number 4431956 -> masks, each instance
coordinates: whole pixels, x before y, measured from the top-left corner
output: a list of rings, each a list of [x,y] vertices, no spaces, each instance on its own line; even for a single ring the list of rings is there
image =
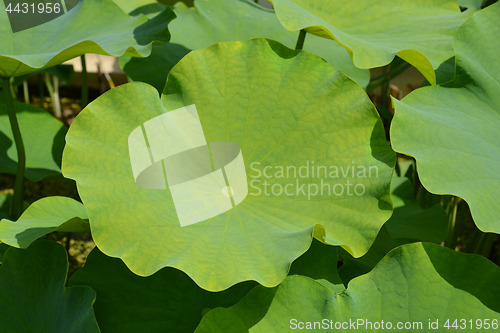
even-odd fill
[[[490,328],[495,330],[499,328],[499,324],[497,319],[489,320],[491,319],[478,319],[474,321],[472,319],[468,321],[464,319],[459,320],[457,319],[453,321],[448,319],[443,326],[448,329],[454,328],[455,329],[468,329],[472,330],[477,329],[477,330],[484,329],[488,330]]]
[[[30,3],[17,3],[13,9],[12,7],[13,3],[9,3],[5,10],[9,13],[15,12],[18,13],[40,13],[38,14],[46,13],[48,14],[53,12],[58,14],[61,10],[61,3],[38,3],[36,7],[34,3],[28,4]]]

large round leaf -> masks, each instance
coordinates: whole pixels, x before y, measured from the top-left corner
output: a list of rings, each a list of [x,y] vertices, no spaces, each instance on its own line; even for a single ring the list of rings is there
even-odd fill
[[[409,245],[405,245],[390,252],[370,273],[353,279],[345,291],[338,294],[310,278],[299,276],[288,277],[278,287],[271,289],[258,286],[248,293],[242,301],[228,309],[215,309],[206,315],[195,332],[199,333],[232,332],[236,333],[251,332],[280,333],[303,329],[307,331],[314,329],[335,332],[350,332],[356,330],[363,332],[395,331],[415,332],[448,331],[444,326],[446,322],[452,330],[454,322],[465,332],[491,332],[493,322],[500,321],[499,283],[500,269],[482,256],[461,254],[437,245],[425,243],[416,243]],[[489,330],[483,323],[488,322]]]
[[[72,232],[90,232],[86,210],[82,204],[71,198],[53,196],[55,197],[45,197],[35,202],[26,209],[19,219],[15,222],[5,219],[0,220],[0,241],[12,246],[22,248],[26,248],[35,240],[53,231]]]
[[[167,25],[175,16],[169,8],[154,19],[149,21],[145,16],[131,18],[127,15],[114,3],[110,0],[85,0],[78,3],[75,7],[65,14],[53,20],[33,28],[13,33],[10,24],[8,16],[3,3],[0,4],[0,34],[2,38],[0,45],[0,76],[9,77],[18,76],[56,65],[80,55],[87,53],[93,53],[116,56],[126,55],[144,57],[150,54],[153,41],[168,42],[170,36],[167,29]]]
[[[78,286],[64,288],[68,266],[67,255],[63,246],[54,242],[46,241],[37,241],[26,249],[9,248],[5,253],[4,259],[0,268],[0,328],[0,332],[40,332],[63,333],[96,333],[100,332],[95,319],[92,307],[95,297],[95,293],[90,287]]]
[[[61,174],[60,168],[63,148],[65,143],[64,138],[67,132],[67,128],[61,123],[44,110],[24,103],[14,103],[16,113],[24,143],[26,154],[26,170],[25,174],[27,178],[33,181],[39,181],[46,177]],[[17,152],[5,104],[0,104],[0,172],[5,173],[15,174],[17,170]]]
[[[253,279],[267,286],[277,285],[285,277],[291,262],[307,250],[313,235],[324,242],[341,245],[357,257],[367,251],[383,223],[391,216],[392,205],[389,195],[389,185],[395,158],[385,139],[381,121],[366,94],[357,84],[313,54],[291,50],[276,42],[263,39],[249,41],[221,43],[189,54],[171,71],[161,102],[155,89],[149,85],[137,82],[118,87],[104,94],[78,115],[69,132],[63,158],[63,174],[77,181],[79,193],[87,209],[95,242],[105,254],[122,258],[133,273],[148,276],[165,265],[182,269],[206,290],[222,290],[239,281]],[[156,190],[141,188],[136,184],[129,154],[128,139],[130,134],[145,122],[165,112],[195,104],[205,142],[230,142],[240,147],[249,194],[236,207],[205,221],[183,227],[173,202],[172,189]],[[185,146],[194,134],[187,131],[186,140],[162,139],[154,146]],[[176,135],[191,127],[186,123],[164,135]],[[295,194],[277,193],[276,189],[291,185]],[[321,177],[312,175],[312,164],[323,167]],[[275,177],[280,168],[287,168],[290,177]],[[166,185],[162,172],[160,184]],[[213,197],[221,194],[218,187]],[[269,192],[274,185],[274,195]]]
[[[148,83],[154,86],[161,92],[165,84],[168,73],[175,64],[191,50],[204,48],[219,42],[246,40],[259,37],[272,39],[278,41],[291,48],[295,47],[299,34],[284,29],[277,19],[273,11],[257,5],[252,1],[217,0],[205,1],[195,1],[195,8],[188,8],[182,3],[178,3],[174,9],[177,18],[168,26],[172,36],[170,44],[154,46],[151,56],[147,58],[133,58],[125,56],[120,59],[120,64],[123,69],[132,79]],[[325,39],[312,35],[307,35],[303,49],[321,56],[333,66],[344,73],[364,87],[369,83],[369,71],[355,67],[346,50],[335,41]]]
[[[500,27],[497,23],[500,19],[500,4],[497,3],[477,13],[458,31],[453,43],[456,52],[457,76],[453,82],[443,87],[427,87],[413,92],[401,101],[393,100],[396,111],[391,130],[392,143],[395,150],[416,157],[419,175],[423,185],[431,192],[439,194],[453,194],[465,199],[469,205],[475,222],[483,232],[500,232],[500,219],[497,212],[500,199],[500,99],[498,93],[500,89],[500,66],[498,55],[500,51]]]
[[[371,0],[353,1],[331,0],[272,0],[278,18],[285,28],[292,31],[303,29],[320,36],[336,40],[346,47],[352,58],[355,65],[361,68],[373,68],[388,64],[397,55],[414,66],[434,85],[438,80],[435,72],[444,62],[453,57],[452,38],[460,26],[472,14],[471,10],[461,13],[457,0],[423,0],[407,1],[393,0],[375,1]]]

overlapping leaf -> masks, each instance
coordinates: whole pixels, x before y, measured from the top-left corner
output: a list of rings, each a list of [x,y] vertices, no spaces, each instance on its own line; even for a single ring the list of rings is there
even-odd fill
[[[150,57],[141,59],[124,56],[120,60],[121,67],[132,79],[148,83],[154,86],[161,92],[165,84],[168,73],[175,64],[190,51],[207,47],[218,42],[231,41],[240,41],[259,37],[272,39],[278,41],[291,48],[295,47],[299,33],[289,32],[281,26],[273,11],[257,5],[252,1],[217,0],[205,1],[195,1],[195,9],[186,7],[183,3],[178,3],[174,9],[177,18],[168,26],[172,35],[171,44],[154,46]],[[355,67],[345,49],[337,42],[323,39],[313,35],[308,35],[305,40],[304,49],[320,56],[329,62],[333,66],[344,73],[364,87],[369,83],[369,72]]]
[[[145,6],[153,4],[155,4],[158,2],[155,0],[111,0],[120,7],[125,13],[129,14],[136,9]]]
[[[90,287],[78,286],[64,288],[68,266],[66,250],[58,243],[47,241],[37,241],[26,249],[9,248],[5,253],[4,259],[0,268],[0,317],[0,332],[40,332],[63,333],[100,333],[92,308],[96,293]]]
[[[433,84],[440,81],[438,70],[441,64],[453,57],[452,38],[458,29],[472,14],[471,10],[461,13],[456,0],[421,0],[411,1],[389,0],[368,0],[347,2],[340,0],[272,0],[278,18],[285,28],[292,31],[304,29],[320,36],[336,40],[346,47],[353,59],[354,64],[360,68],[373,68],[388,64],[397,55],[414,66]]]
[[[0,197],[0,219],[7,218],[9,218],[12,203],[13,195],[9,193],[10,194],[1,194]]]
[[[144,57],[150,54],[153,41],[168,42],[170,37],[166,26],[175,15],[168,8],[153,20],[148,21],[146,17],[142,16],[131,18],[110,0],[84,0],[66,14],[44,24],[13,34],[3,2],[0,6],[0,34],[2,38],[0,45],[0,76],[7,77],[18,76],[56,65],[80,55],[87,53],[93,53],[116,56],[126,55]]]
[[[452,194],[467,200],[475,222],[483,232],[500,232],[500,219],[497,213],[500,196],[500,101],[498,93],[500,89],[500,41],[497,37],[500,33],[500,4],[497,3],[475,14],[460,29],[454,39],[453,44],[456,51],[457,67],[457,76],[453,82],[444,86],[422,88],[412,93],[401,101],[393,100],[396,109],[391,131],[392,144],[395,150],[416,157],[417,167],[422,184],[431,192],[439,194]]]
[[[64,197],[45,197],[35,202],[31,205],[27,209],[15,223],[7,219],[0,220],[0,241],[7,244],[15,247],[24,248],[28,247],[33,241],[53,231],[74,232],[90,232],[86,210],[82,204],[70,198]]]
[[[343,250],[341,252],[344,262],[339,271],[342,280],[345,284],[353,278],[368,272],[388,253],[393,249],[401,245],[421,241],[427,241],[439,244],[445,240],[448,229],[448,220],[444,208],[438,204],[430,208],[425,210],[414,200],[413,187],[408,178],[394,175],[391,185],[391,195],[394,206],[394,212],[390,219],[386,222],[380,231],[370,249],[365,255],[359,258],[354,258]]]
[[[46,177],[61,174],[60,168],[63,148],[65,143],[64,138],[67,132],[67,128],[44,110],[24,103],[14,103],[16,112],[26,152],[26,178],[35,181],[39,181]],[[0,172],[5,173],[15,174],[17,169],[17,152],[5,104],[0,104]]]
[[[98,293],[94,309],[97,320],[103,332],[117,332],[122,333],[142,331],[152,333],[169,331],[173,333],[193,332],[203,316],[213,308],[233,306],[249,291],[255,286],[256,282],[244,282],[224,291],[215,293],[204,290],[195,284],[187,275],[180,271],[172,268],[165,268],[147,278],[140,277],[132,273],[121,260],[105,256],[98,248],[94,248],[88,257],[83,269],[76,272],[71,278],[70,285],[82,285],[89,286]]]
[[[351,280],[346,291],[338,294],[310,278],[299,276],[290,276],[276,288],[268,289],[258,286],[248,293],[243,300],[234,306],[226,309],[218,308],[208,313],[203,319],[195,332],[199,333],[232,332],[237,333],[252,332],[280,333],[307,328],[307,322],[316,332],[322,329],[338,332],[349,332],[356,329],[363,332],[376,332],[384,330],[405,331],[431,331],[428,324],[438,322],[437,330],[443,330],[447,320],[450,327],[457,319],[457,325],[465,331],[491,331],[491,322],[500,320],[500,287],[497,282],[500,277],[500,269],[482,256],[461,254],[440,246],[428,243],[416,243],[400,247],[392,251],[369,273]],[[482,322],[488,317],[489,329]],[[481,319],[481,325],[476,326],[477,319]],[[411,325],[397,327],[398,323]],[[381,330],[381,321],[385,323]],[[354,328],[350,323],[355,322]]]
[[[290,267],[289,276],[296,275],[306,276],[314,279],[330,289],[340,293],[345,289],[344,285],[340,277],[337,269],[338,255],[338,247],[325,244],[313,239],[311,246],[305,253],[294,261]]]
[[[482,4],[483,0],[458,0],[458,2],[461,7],[465,7],[468,8],[473,7],[479,10]]]
[[[4,255],[6,251],[9,247],[7,244],[1,243],[0,244],[0,264],[2,263],[4,259]]]
[[[78,115],[69,132],[63,158],[63,174],[77,181],[79,192],[88,212],[95,242],[105,254],[122,258],[133,273],[148,276],[164,266],[172,266],[184,271],[202,287],[209,290],[222,290],[237,282],[252,279],[271,287],[283,280],[292,261],[306,251],[313,235],[324,242],[341,245],[357,257],[369,249],[380,228],[392,212],[389,185],[395,158],[385,139],[381,121],[367,96],[359,86],[320,58],[307,52],[293,51],[273,41],[257,39],[252,41],[220,43],[209,48],[192,52],[171,71],[161,102],[155,89],[143,83],[127,84],[107,92]],[[136,185],[132,171],[128,148],[128,135],[146,121],[166,112],[195,103],[207,142],[232,142],[240,147],[245,164],[248,184],[252,187],[245,200],[229,211],[211,219],[181,228],[169,190],[146,190]],[[262,172],[265,167],[308,167],[317,166],[329,167],[328,175],[287,178],[266,178]],[[288,196],[283,192],[277,195],[265,195],[266,180],[272,187],[298,183],[296,195]],[[337,195],[325,189],[323,194],[306,194],[303,187],[316,187],[325,183],[336,188]],[[353,171],[355,166],[366,170],[361,175]],[[358,195],[353,194],[354,184],[358,185]],[[349,170],[344,176],[339,169]],[[331,173],[337,167],[337,177]]]

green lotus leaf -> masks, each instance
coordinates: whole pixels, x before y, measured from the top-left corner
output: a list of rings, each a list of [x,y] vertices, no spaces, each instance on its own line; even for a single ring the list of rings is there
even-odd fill
[[[297,31],[302,29],[322,37],[336,40],[345,47],[351,56],[355,65],[360,68],[373,68],[389,64],[396,55],[416,67],[432,85],[441,82],[435,72],[444,62],[453,57],[452,38],[458,29],[472,14],[472,10],[461,13],[457,0],[427,0],[405,1],[396,0],[349,2],[338,0],[272,0],[278,18],[285,28],[292,31]]]
[[[125,54],[132,56],[144,57],[150,54],[153,41],[168,43],[170,36],[168,32],[167,25],[175,16],[171,10],[167,9],[154,19],[149,21],[144,15],[133,18],[124,13],[119,7],[110,0],[87,0],[78,2],[78,5],[65,14],[53,20],[33,28],[14,33],[13,34],[4,4],[0,4],[0,32],[2,39],[0,46],[0,76],[11,77],[32,73],[44,68],[50,67],[86,53],[94,53],[115,56],[121,56]]]
[[[155,4],[159,3],[155,0],[111,0],[120,7],[125,13],[129,14],[138,8],[152,4]]]
[[[337,270],[338,252],[338,247],[328,245],[314,239],[306,253],[305,253],[294,261],[290,268],[289,275],[300,275],[310,277],[324,285],[330,289],[340,293],[346,289],[345,288]]]
[[[143,278],[132,273],[121,260],[106,256],[96,246],[87,258],[84,268],[77,271],[71,278],[69,285],[82,285],[89,286],[98,293],[94,308],[95,314],[100,327],[105,332],[118,332],[122,333],[144,331],[149,333],[164,332],[167,326],[170,332],[193,332],[205,314],[211,310],[220,307],[229,307],[234,305],[258,284],[249,281],[238,284],[222,292],[209,292],[202,289],[184,273],[176,269],[170,268],[164,268],[149,277]],[[306,253],[293,262],[289,274],[294,275],[298,274],[310,276],[324,285],[340,292],[345,289],[337,273],[336,263],[337,259],[337,247],[325,245],[314,239],[310,248]],[[161,318],[161,320],[151,320],[151,318]]]
[[[46,68],[42,70],[13,78],[12,83],[14,85],[20,85],[31,76],[47,73],[57,77],[64,83],[69,85],[72,83],[74,75],[74,69],[73,65],[69,64],[61,64],[52,67]]]
[[[394,207],[394,212],[390,219],[386,222],[385,226],[392,238],[411,239],[423,241],[428,241],[436,243],[441,243],[447,237],[448,218],[442,205],[437,204],[428,209],[424,209],[419,205],[415,199],[413,186],[408,178],[394,175],[391,185],[391,195]]]
[[[284,279],[291,262],[306,251],[313,235],[323,242],[343,246],[356,257],[368,251],[379,229],[392,213],[389,185],[396,156],[386,142],[381,120],[365,92],[353,81],[310,52],[291,50],[276,42],[264,39],[250,41],[221,43],[205,49],[191,52],[171,70],[161,102],[155,89],[147,84],[136,82],[112,89],[92,103],[75,118],[66,138],[67,142],[63,156],[63,175],[77,181],[78,190],[88,212],[94,241],[106,255],[122,258],[129,268],[138,275],[149,275],[165,266],[172,266],[185,272],[203,288],[214,291],[221,290],[241,281],[254,280],[268,286],[275,286]],[[207,177],[219,177],[203,193],[195,189],[200,180],[194,169],[195,165],[204,166],[203,173],[213,170]],[[137,167],[148,167],[150,158],[144,155],[149,150],[158,158],[172,155],[170,150],[190,152],[166,159],[137,177]],[[182,158],[198,152],[201,160],[183,162]],[[141,125],[150,120],[144,129],[150,145],[147,149]],[[230,156],[238,156],[225,167],[218,166]],[[227,183],[220,172],[229,168]],[[288,175],[278,176],[279,169],[286,169]],[[174,117],[162,126],[160,121]],[[167,187],[164,172],[171,183]],[[150,170],[156,174],[147,178]]]
[[[0,195],[0,219],[7,218],[11,217],[10,216],[11,207],[12,203],[13,195],[11,194],[4,194]]]
[[[428,324],[438,321],[436,331],[446,331],[445,325],[447,320],[450,328],[454,321],[466,331],[491,332],[491,322],[500,320],[500,303],[499,299],[500,287],[497,282],[500,277],[500,269],[486,258],[476,255],[462,254],[434,244],[426,243],[416,243],[402,246],[392,251],[369,273],[351,280],[346,291],[338,294],[312,279],[301,276],[289,276],[277,287],[270,289],[258,286],[251,291],[237,304],[227,309],[219,308],[213,310],[204,317],[195,333],[235,332],[260,332],[273,333],[298,330],[301,325],[306,330],[308,321],[316,333],[323,329],[327,331],[346,332],[357,330],[362,332],[399,331],[434,331]],[[486,326],[476,327],[476,320],[481,318],[481,323],[488,317],[489,331]],[[410,323],[411,327],[397,327],[398,322]],[[380,330],[382,319],[385,327]],[[360,325],[351,326],[350,321]],[[314,322],[321,323],[315,327]],[[387,327],[389,322],[392,328]],[[324,322],[327,326],[321,326]]]
[[[500,4],[497,3],[473,15],[456,34],[453,43],[456,52],[457,76],[453,82],[444,86],[422,88],[410,94],[401,101],[393,100],[396,111],[391,130],[392,143],[395,150],[415,157],[421,182],[429,192],[440,194],[452,194],[467,200],[474,220],[479,229],[485,232],[500,232],[500,220],[497,213],[498,203],[500,199],[500,141],[498,141],[500,124],[500,100],[497,95],[500,88],[500,65],[498,61],[500,50],[500,42],[498,38],[500,27],[497,23],[500,18]]]
[[[190,51],[204,48],[219,42],[246,40],[259,37],[275,40],[291,48],[295,48],[298,37],[298,33],[289,32],[281,26],[273,11],[262,7],[250,1],[219,0],[201,1],[197,0],[194,8],[188,8],[182,3],[178,3],[174,9],[177,18],[168,26],[172,36],[170,44],[154,46],[150,57],[141,59],[124,56],[120,60],[120,67],[134,80],[148,83],[154,86],[161,92],[165,84],[167,76],[172,67]],[[349,55],[341,45],[334,41],[329,41],[313,35],[307,35],[303,49],[321,56],[333,66],[357,82],[363,87],[366,87],[369,81],[369,72],[355,67]]]
[[[24,143],[26,154],[26,171],[25,175],[29,180],[38,181],[50,176],[59,175],[61,171],[60,167],[61,163],[62,153],[65,143],[64,138],[67,132],[67,128],[61,123],[44,110],[24,103],[14,103],[16,113]],[[5,104],[0,104],[0,172],[5,173],[16,174],[17,168],[17,152]]]
[[[132,11],[128,15],[135,16],[142,14],[151,19],[153,18],[163,11],[166,7],[166,5],[157,2],[154,2],[146,4],[136,8]],[[153,47],[153,51],[154,49],[156,47]],[[126,57],[128,56],[123,56]]]
[[[4,258],[4,257],[6,250],[10,248],[11,247],[6,244],[2,243],[0,243],[0,264],[3,262]]]
[[[221,292],[214,293],[202,289],[184,273],[176,269],[170,268],[165,268],[146,278],[140,277],[132,273],[120,259],[107,257],[97,247],[92,250],[87,259],[84,268],[79,270],[71,277],[70,285],[84,285],[89,286],[98,293],[94,308],[96,318],[103,332],[117,332],[121,333],[136,332],[146,332],[150,333],[163,332],[168,328],[168,332],[176,333],[193,332],[203,316],[213,308],[231,306],[235,304],[257,284],[253,282],[244,282]]]
[[[368,252],[360,258],[354,258],[344,250],[340,249],[344,262],[338,271],[345,285],[353,278],[367,273],[388,253],[393,249],[401,245],[413,242],[426,241],[441,244],[446,238],[448,230],[448,219],[444,209],[439,203],[430,208],[424,210],[415,200],[412,185],[408,178],[394,175],[391,185],[391,195],[394,207],[394,212],[390,219],[387,221],[379,232],[375,241]]]
[[[90,287],[78,286],[64,288],[68,266],[67,255],[64,247],[57,243],[49,241],[37,241],[26,249],[9,248],[5,253],[4,261],[0,267],[0,315],[0,332],[40,332],[63,333],[96,333],[100,332],[93,312],[92,305],[95,299],[95,293]]]
[[[478,9],[478,11],[481,7],[483,0],[458,0],[458,2],[461,7],[470,8],[472,7]]]
[[[53,196],[55,197],[45,197],[33,203],[21,216],[16,223],[6,219],[0,220],[0,239],[2,242],[15,247],[26,248],[35,240],[53,231],[72,232],[90,232],[87,214],[85,207],[77,201],[70,198]]]

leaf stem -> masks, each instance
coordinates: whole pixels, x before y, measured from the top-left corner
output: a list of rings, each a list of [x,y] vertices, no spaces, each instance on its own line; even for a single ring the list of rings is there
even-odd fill
[[[299,34],[297,42],[295,49],[298,50],[302,50],[303,48],[304,43],[306,35],[306,31],[303,29],[301,29]]]
[[[59,89],[53,85],[56,83],[56,80],[52,80],[49,74],[45,72],[45,82],[51,99],[53,111],[53,115],[58,119],[61,119],[61,113],[60,108],[58,95],[56,95],[56,93],[55,89]]]
[[[40,74],[38,74],[39,91],[40,99],[40,104],[39,106],[42,110],[43,108],[44,93],[43,82],[42,75]]]
[[[82,76],[82,85],[81,104],[81,108],[83,109],[87,106],[88,102],[88,76],[86,64],[85,54],[81,56],[80,55],[82,70],[81,74]]]
[[[386,72],[371,80],[371,81],[368,85],[366,91],[370,92],[377,88],[384,83],[393,79],[398,76],[402,73],[407,69],[411,67],[411,65],[407,63],[403,63],[403,64],[395,67],[391,67],[391,71],[386,71]]]
[[[455,230],[457,226],[456,223],[458,204],[463,200],[459,197],[451,196],[448,204],[446,210],[446,214],[447,212],[449,218],[448,227],[448,233],[447,238],[445,242],[445,246],[454,250],[455,250],[457,240],[454,238],[457,234]]]
[[[17,166],[17,170],[14,188],[14,195],[11,213],[11,219],[15,221],[22,215],[24,196],[24,178],[26,162],[26,156],[22,136],[17,118],[13,99],[10,90],[10,82],[8,77],[2,77],[1,81],[9,119],[16,147],[18,160]]]
[[[24,99],[26,104],[30,104],[29,96],[29,92],[28,83],[26,79],[24,82],[23,80],[23,87]]]

